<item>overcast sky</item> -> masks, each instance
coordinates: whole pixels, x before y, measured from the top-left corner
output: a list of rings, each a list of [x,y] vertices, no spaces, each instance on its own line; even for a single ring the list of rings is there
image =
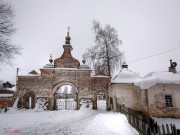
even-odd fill
[[[15,12],[15,16],[14,21],[17,28],[17,32],[13,37],[13,42],[23,47],[22,56],[16,57],[15,63],[13,67],[2,65],[0,65],[0,80],[15,82],[16,74],[16,68],[19,68],[19,74],[27,74],[33,69],[39,72],[39,69],[49,62],[49,55],[52,54],[54,59],[61,56],[63,52],[63,45],[65,41],[65,37],[67,32],[67,27],[71,27],[70,31],[71,41],[73,48],[72,55],[81,62],[82,60],[82,55],[89,46],[94,45],[94,35],[92,31],[92,21],[95,19],[100,22],[102,26],[109,24],[115,28],[118,32],[119,38],[122,40],[123,44],[120,49],[125,52],[125,59],[129,66],[129,69],[139,73],[142,77],[150,72],[159,71],[167,71],[169,66],[169,58],[178,63],[177,69],[180,70],[179,66],[180,64],[180,48],[158,56],[134,62],[133,61],[171,50],[180,47],[180,0],[8,0]]]

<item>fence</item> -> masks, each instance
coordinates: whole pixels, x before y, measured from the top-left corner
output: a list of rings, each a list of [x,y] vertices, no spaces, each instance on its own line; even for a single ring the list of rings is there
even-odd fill
[[[175,125],[173,124],[168,125],[168,124],[160,126],[156,123],[154,121],[151,117],[148,116],[143,114],[142,112],[133,110],[122,105],[118,105],[117,103],[117,112],[121,112],[121,113],[125,114],[130,124],[131,125],[138,131],[140,135],[180,135],[180,134],[179,130],[177,130]]]

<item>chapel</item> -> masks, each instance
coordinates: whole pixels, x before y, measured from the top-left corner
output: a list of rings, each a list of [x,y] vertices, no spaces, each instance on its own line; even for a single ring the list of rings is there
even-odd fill
[[[71,44],[71,38],[69,34],[69,29],[65,38],[65,44],[61,46],[63,47],[64,51],[60,57],[53,60],[51,55],[49,61],[50,63],[45,65],[44,67],[40,68],[40,75],[35,71],[30,72],[28,75],[19,75],[18,77],[17,90],[14,97],[19,97],[18,107],[21,108],[21,107],[29,109],[34,108],[36,103],[38,99],[46,99],[44,103],[48,108],[50,110],[76,110],[80,109],[81,103],[83,101],[89,102],[92,106],[93,109],[98,109],[97,100],[100,95],[105,95],[105,100],[108,100],[108,85],[110,82],[110,77],[103,74],[98,74],[92,75],[92,70],[86,65],[86,61],[84,59],[82,66],[79,61],[72,56],[71,52],[73,48]],[[106,105],[106,109],[108,109],[108,105]]]

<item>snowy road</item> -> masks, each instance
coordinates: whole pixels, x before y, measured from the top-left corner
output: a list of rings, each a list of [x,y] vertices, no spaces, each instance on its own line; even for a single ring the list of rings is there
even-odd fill
[[[83,108],[83,109],[76,111],[47,111],[37,112],[33,110],[19,111],[6,113],[1,113],[0,116],[1,121],[0,126],[0,134],[10,134],[31,135],[138,135],[137,131],[130,126],[126,118],[123,114],[118,113],[108,112],[104,110],[99,109],[98,111],[90,110]],[[18,130],[18,133],[14,132]]]

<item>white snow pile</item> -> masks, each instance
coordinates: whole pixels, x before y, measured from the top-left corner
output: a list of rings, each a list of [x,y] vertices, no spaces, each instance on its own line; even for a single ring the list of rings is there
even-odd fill
[[[134,83],[136,81],[140,81],[141,79],[138,74],[133,72],[130,70],[126,68],[123,69],[115,76],[111,82],[112,83]]]
[[[6,88],[6,90],[15,91],[16,91],[16,86],[15,86],[11,88]]]
[[[34,134],[41,135],[76,135],[138,135],[138,133],[135,129],[130,126],[125,115],[118,113],[108,112],[104,110],[99,109],[98,111],[94,110],[89,110],[89,108],[85,109],[82,109],[73,111],[73,110],[50,111],[45,111],[37,112],[33,109],[22,110],[14,111],[15,112],[0,113],[0,120],[1,118],[0,127],[0,134],[7,134],[34,135]]]
[[[81,108],[80,109],[82,110],[90,108],[88,109],[92,110],[93,104],[92,100],[90,99],[81,99],[80,104]]]
[[[35,110],[38,111],[47,110],[47,105],[49,104],[47,104],[49,100],[48,100],[44,98],[38,98],[36,101]]]
[[[153,72],[151,73],[146,76],[141,80],[137,81],[134,82],[135,85],[140,87],[142,89],[147,89],[155,85],[156,84],[160,83],[165,84],[180,84],[180,75],[179,73],[165,72]]]
[[[13,109],[17,109],[17,105],[19,101],[19,97],[17,97],[12,107]]]

